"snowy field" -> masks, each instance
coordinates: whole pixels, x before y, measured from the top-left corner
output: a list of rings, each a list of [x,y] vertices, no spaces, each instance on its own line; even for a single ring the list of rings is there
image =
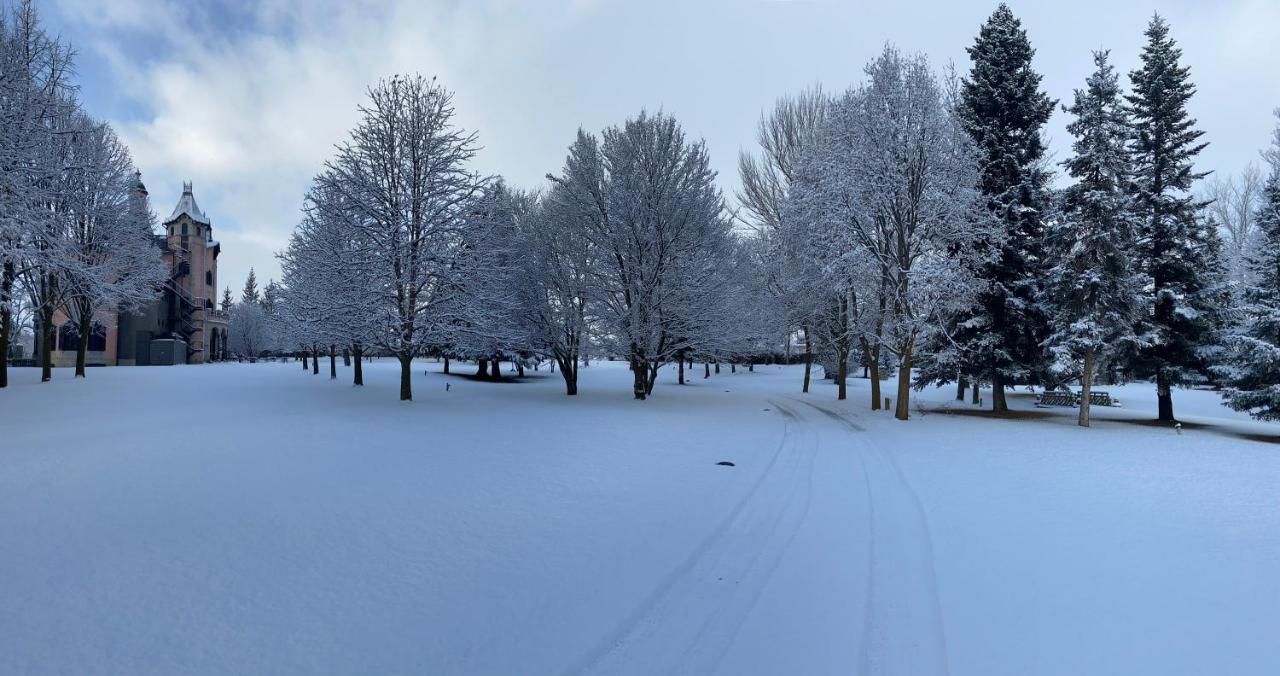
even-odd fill
[[[1178,391],[1175,411],[1189,423],[1182,433],[1139,423],[1155,416],[1151,386],[1108,388],[1126,408],[1096,411],[1093,429],[1076,428],[1072,410],[1036,410],[1026,394],[1013,398],[1018,420],[993,420],[935,390],[907,424],[865,409],[867,381],[853,380],[849,402],[836,402],[831,384],[800,396],[797,368],[767,367],[722,374],[678,388],[668,367],[651,401],[631,402],[624,365],[599,362],[582,371],[582,395],[565,398],[559,376],[544,372],[515,384],[491,384],[438,374],[439,365],[423,361],[415,376],[415,402],[398,403],[396,363],[387,359],[366,368],[367,388],[353,388],[341,366],[337,383],[289,364],[96,369],[78,383],[63,369],[45,386],[26,368],[0,397],[0,672],[4,673],[875,674],[1280,674],[1280,427],[1250,422],[1222,408],[1213,392]]]

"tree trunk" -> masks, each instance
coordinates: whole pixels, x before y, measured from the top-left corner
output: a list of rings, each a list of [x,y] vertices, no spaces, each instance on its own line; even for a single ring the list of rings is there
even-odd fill
[[[748,371],[750,372],[754,372],[754,360],[753,360],[748,363]]]
[[[964,401],[967,387],[967,379],[962,375],[957,378],[957,389],[956,400],[962,402]]]
[[[874,350],[867,339],[863,338],[860,341],[863,349],[864,373],[870,382],[871,410],[876,411],[882,409],[879,365],[879,357],[880,347],[878,341]]]
[[[655,362],[647,367],[648,373],[646,381],[646,395],[652,395],[658,373],[660,366],[659,362]]]
[[[805,343],[804,366],[802,393],[808,393],[811,380],[812,360],[812,346],[809,331],[807,326],[802,328]]]
[[[714,364],[714,371],[716,374],[720,374],[720,364],[717,360]]]
[[[477,371],[474,377],[481,379],[486,379],[489,377],[488,370],[488,359],[482,359],[477,359]]]
[[[558,355],[553,358],[552,363],[552,371],[558,359],[561,366],[561,374],[565,383],[567,396],[573,396],[577,394],[577,355],[571,352],[566,354],[562,357]]]
[[[913,346],[913,341],[906,345],[900,362],[897,389],[897,397],[895,419],[906,421],[909,417],[910,376]]]
[[[500,364],[500,360],[495,356],[491,361],[489,378],[493,381],[498,381],[501,379]]]
[[[349,348],[345,347],[342,352],[343,360],[344,367],[351,367],[351,356]]]
[[[319,350],[317,346],[312,346],[312,375],[319,375],[319,358],[320,354]]]
[[[47,382],[51,381],[52,361],[53,319],[53,309],[51,307],[41,310],[41,320],[40,318],[42,336],[41,355],[41,363],[42,367],[41,378],[41,382]]]
[[[336,347],[332,344],[329,349],[330,367],[331,379],[336,380],[337,375],[336,368]]]
[[[847,384],[848,358],[848,351],[847,346],[842,349],[837,347],[838,367],[836,377],[836,381],[838,388],[838,400],[845,400],[847,397]]]
[[[1162,367],[1157,373],[1158,413],[1158,420],[1162,422],[1176,422],[1173,411],[1173,406],[1171,392],[1171,384],[1165,371]]]
[[[16,269],[13,261],[5,260],[3,267],[3,271],[0,277],[0,388],[8,387],[8,366],[9,350],[12,327],[12,315],[9,303],[13,289],[16,276]]]
[[[1002,375],[998,371],[993,373],[992,378],[992,412],[1007,412],[1008,408],[1005,395],[1005,387]]]
[[[450,372],[450,359],[447,355],[443,359],[443,373],[449,376]]]
[[[412,355],[404,352],[402,352],[399,357],[401,367],[400,390],[400,401],[412,401],[411,378],[411,369]]]
[[[525,374],[525,370],[524,366],[522,362],[517,362],[516,365],[517,373],[518,377],[524,378]]]
[[[980,381],[975,379],[972,384],[971,401],[973,405],[981,405]]]
[[[731,362],[731,373],[736,373],[736,360],[735,362]]]
[[[309,369],[308,357],[308,353],[304,350],[302,353],[302,367],[304,371]]]
[[[710,362],[704,362],[704,379],[708,379],[711,374],[711,367]]]
[[[647,391],[647,363],[633,354],[631,358],[631,369],[633,372],[633,391],[634,399],[639,400],[645,400]]]
[[[353,363],[353,385],[359,386],[363,386],[362,363],[362,347],[358,345],[352,347],[354,360]]]
[[[84,378],[86,374],[87,349],[89,338],[89,329],[91,325],[91,316],[80,308],[82,316],[80,320],[78,329],[79,333],[77,345],[76,364],[74,377],[79,378]]]
[[[678,370],[678,385],[685,385],[685,362],[683,356],[677,359],[679,365]]]
[[[873,411],[882,409],[880,366],[878,358],[873,361],[869,362],[871,399],[871,408]]]
[[[1090,427],[1090,395],[1094,364],[1094,349],[1091,347],[1085,349],[1083,368],[1081,379],[1081,401],[1079,411],[1078,424],[1083,427]]]

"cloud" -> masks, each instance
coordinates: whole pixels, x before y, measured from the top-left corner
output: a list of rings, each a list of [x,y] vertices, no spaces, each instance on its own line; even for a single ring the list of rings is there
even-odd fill
[[[252,265],[264,279],[280,274],[272,254],[287,241],[309,180],[356,120],[365,89],[380,78],[404,71],[438,76],[454,93],[458,123],[481,138],[476,168],[529,188],[541,185],[544,173],[557,171],[577,127],[598,130],[646,107],[677,115],[692,138],[705,138],[726,193],[735,186],[738,149],[751,147],[757,116],[778,96],[817,82],[836,93],[861,78],[861,68],[889,39],[908,51],[925,50],[939,66],[953,60],[964,73],[967,47],[994,2],[890,4],[799,2],[569,0],[561,3],[510,0],[262,1],[251,3],[195,3],[166,0],[50,0],[61,30],[80,50],[84,93],[91,110],[105,112],[130,146],[160,214],[168,214],[184,180],[190,180],[223,245],[221,282],[236,287]],[[1269,137],[1271,109],[1280,103],[1280,82],[1271,74],[1280,54],[1267,29],[1280,22],[1276,3],[1264,0],[1209,3],[1169,0],[1158,9],[1170,20],[1202,92],[1191,104],[1212,144],[1203,158],[1205,167],[1234,170],[1251,160]],[[1122,73],[1134,65],[1150,10],[1102,0],[1080,0],[1068,8],[1059,4],[1017,3],[1037,51],[1037,65],[1052,96],[1067,101],[1091,69],[1090,50],[1110,46]],[[1065,117],[1059,111],[1046,130],[1058,159],[1068,151]]]

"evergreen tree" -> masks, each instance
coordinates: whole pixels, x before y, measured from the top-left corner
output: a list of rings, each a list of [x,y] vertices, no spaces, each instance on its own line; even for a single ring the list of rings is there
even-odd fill
[[[1108,51],[1094,52],[1095,70],[1082,90],[1076,90],[1074,104],[1063,108],[1076,118],[1066,127],[1075,138],[1072,157],[1062,163],[1075,182],[1063,193],[1061,217],[1047,227],[1047,250],[1055,264],[1047,276],[1046,298],[1050,300],[1051,332],[1048,342],[1054,358],[1054,371],[1079,374],[1081,385],[1080,426],[1089,426],[1089,394],[1096,367],[1142,341],[1134,332],[1144,281],[1131,264],[1135,239],[1129,206],[1126,144],[1127,128],[1116,71],[1108,61]]]
[[[1158,420],[1174,422],[1171,387],[1200,380],[1207,369],[1206,350],[1213,342],[1214,301],[1219,300],[1214,282],[1220,246],[1215,230],[1198,216],[1203,205],[1190,193],[1194,182],[1206,175],[1193,171],[1193,159],[1207,144],[1198,141],[1202,135],[1185,108],[1195,90],[1188,68],[1179,64],[1181,52],[1169,35],[1168,24],[1156,14],[1145,33],[1148,41],[1141,55],[1142,66],[1131,73],[1132,91],[1127,97],[1132,129],[1130,142],[1131,190],[1139,228],[1138,265],[1151,280],[1152,304],[1145,319],[1153,338],[1150,346],[1138,354],[1131,365],[1135,375],[1155,378],[1158,396]]]
[[[967,50],[973,62],[969,76],[961,82],[958,114],[977,147],[982,170],[980,186],[991,214],[1001,223],[1004,237],[991,244],[998,249],[979,275],[991,284],[970,316],[958,322],[955,340],[965,347],[969,366],[963,369],[991,382],[993,411],[1007,411],[1004,390],[1006,384],[1038,380],[1048,363],[1041,345],[1046,337],[1046,315],[1039,302],[1044,257],[1043,250],[1044,221],[1052,199],[1046,188],[1049,176],[1044,166],[1045,146],[1040,133],[1057,103],[1040,90],[1041,76],[1031,68],[1034,51],[1020,22],[1006,4],[1001,4],[980,30],[974,45]]]
[[[246,280],[242,293],[242,303],[258,303],[260,299],[257,284],[255,270],[251,267]]]
[[[1261,243],[1248,261],[1255,280],[1245,291],[1245,303],[1241,325],[1228,339],[1227,365],[1223,370],[1227,380],[1224,392],[1225,403],[1234,410],[1246,411],[1255,418],[1266,420],[1280,420],[1280,123],[1274,133],[1273,145],[1264,155],[1271,164],[1271,171],[1264,188],[1262,201],[1255,217],[1261,236]],[[1280,122],[1280,108],[1275,113]]]
[[[221,308],[223,312],[229,312],[234,304],[230,288],[228,285],[224,290],[221,301]]]

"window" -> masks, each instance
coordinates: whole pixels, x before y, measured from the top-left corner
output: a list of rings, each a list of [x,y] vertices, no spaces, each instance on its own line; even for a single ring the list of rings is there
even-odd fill
[[[87,348],[90,351],[100,352],[107,350],[107,328],[103,325],[95,321],[92,326]]]
[[[57,348],[62,351],[75,351],[78,347],[78,332],[72,321],[68,321],[58,328],[57,337],[58,339]]]
[[[213,278],[212,271],[206,271],[206,286],[213,286],[214,283]]]
[[[181,245],[183,249],[189,249],[189,239],[188,224],[184,222],[181,227]]]

